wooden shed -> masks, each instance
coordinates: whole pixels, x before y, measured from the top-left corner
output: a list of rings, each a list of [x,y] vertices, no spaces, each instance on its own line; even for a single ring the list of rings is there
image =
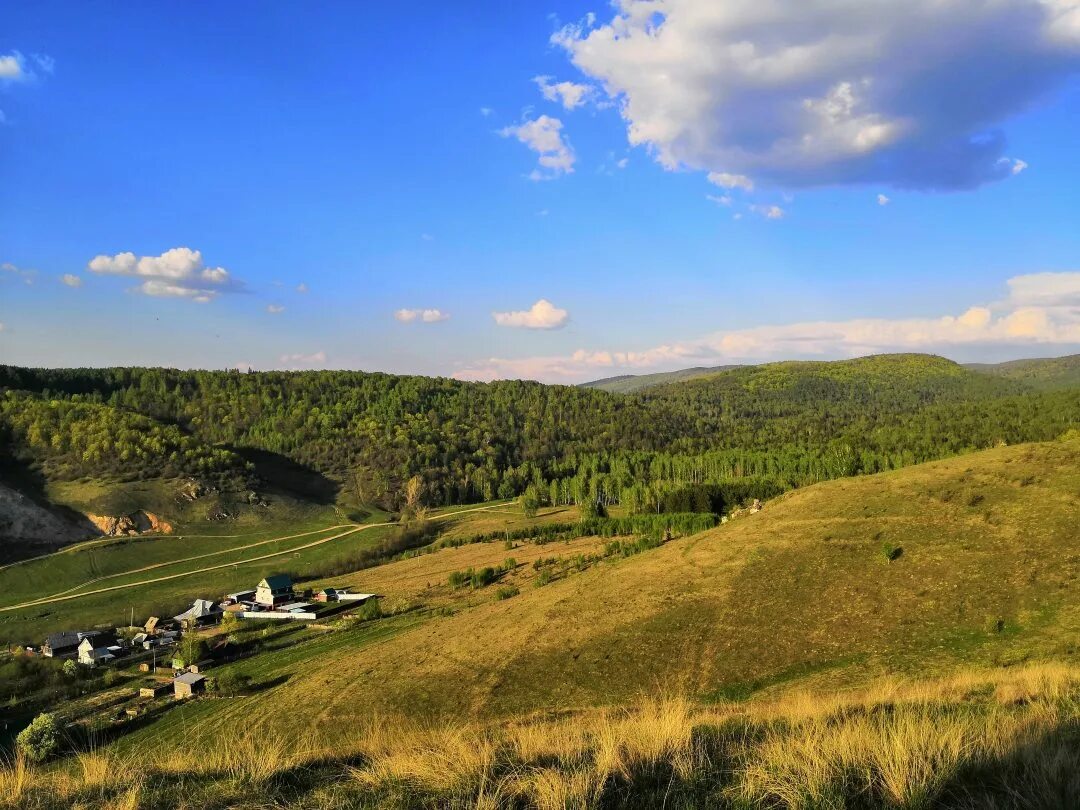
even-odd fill
[[[169,681],[162,681],[145,685],[140,688],[139,693],[140,698],[154,699],[162,696],[168,693],[173,684]]]
[[[173,681],[174,689],[174,697],[177,699],[184,699],[205,691],[206,680],[204,675],[190,672],[186,672],[176,677]]]

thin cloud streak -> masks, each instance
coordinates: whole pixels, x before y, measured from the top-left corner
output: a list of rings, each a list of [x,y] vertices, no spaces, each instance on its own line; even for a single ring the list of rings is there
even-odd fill
[[[453,375],[459,379],[480,380],[523,378],[554,382],[579,382],[593,376],[677,366],[730,361],[767,361],[772,359],[846,357],[889,351],[933,352],[961,347],[1000,346],[1080,345],[1080,272],[1046,272],[1009,278],[1007,299],[987,306],[974,305],[960,314],[929,318],[890,319],[868,318],[843,321],[817,321],[765,326],[709,334],[695,340],[667,343],[641,351],[578,350],[569,355],[516,358],[493,357],[466,366]]]

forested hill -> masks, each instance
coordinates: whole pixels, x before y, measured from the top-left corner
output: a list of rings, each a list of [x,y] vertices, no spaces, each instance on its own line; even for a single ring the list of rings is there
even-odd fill
[[[1020,382],[1033,388],[1044,390],[1056,390],[1080,387],[1080,354],[1056,358],[1023,359],[995,364],[966,364],[965,368],[985,374]]]
[[[250,448],[278,455],[353,486],[362,497],[394,507],[404,480],[421,475],[427,502],[441,504],[514,496],[532,486],[550,501],[624,501],[682,508],[757,496],[831,477],[884,470],[991,445],[1054,438],[1080,422],[1080,387],[1041,392],[1022,381],[978,373],[941,358],[919,355],[890,355],[835,362],[772,364],[734,369],[625,396],[582,388],[513,381],[484,384],[363,372],[192,372],[163,369],[35,370],[0,366],[0,453],[53,478],[131,478],[186,474],[236,479],[259,474],[242,458]]]
[[[597,389],[615,393],[633,393],[652,386],[692,379],[740,367],[735,365],[711,367],[696,367],[667,372],[637,375],[623,375],[595,380],[581,384],[580,387]]]

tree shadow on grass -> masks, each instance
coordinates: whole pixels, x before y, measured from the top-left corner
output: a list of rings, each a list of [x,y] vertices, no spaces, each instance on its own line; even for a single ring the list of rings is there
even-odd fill
[[[1080,721],[1074,719],[1058,724],[1050,730],[1029,739],[1002,756],[970,764],[959,769],[948,781],[932,806],[960,810],[1072,810],[1080,806]]]
[[[335,504],[341,485],[312,468],[295,462],[283,455],[260,449],[231,446],[227,448],[255,466],[256,475],[271,488],[297,496],[320,505],[330,505]]]

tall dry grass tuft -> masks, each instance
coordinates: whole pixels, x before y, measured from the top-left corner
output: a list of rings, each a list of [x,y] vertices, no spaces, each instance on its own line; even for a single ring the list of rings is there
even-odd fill
[[[542,810],[587,810],[598,805],[604,789],[605,779],[596,770],[585,766],[570,768],[538,768],[515,780],[516,794],[527,801],[529,806]]]
[[[952,780],[961,764],[980,756],[980,724],[974,718],[942,717],[940,713],[918,705],[913,708],[900,710],[893,715],[874,719],[867,752],[869,768],[880,784],[880,793],[892,804],[912,808],[928,806],[946,784]]]
[[[352,775],[361,784],[373,786],[387,782],[406,784],[428,792],[471,793],[478,796],[492,785],[496,746],[490,734],[479,728],[442,726],[428,729],[400,729],[395,745],[375,745],[368,748],[369,763],[351,770]]]
[[[38,781],[38,774],[36,770],[20,752],[13,760],[5,764],[0,770],[0,804],[7,807],[19,807],[28,790]]]
[[[180,748],[154,758],[124,758],[105,748],[36,769],[20,758],[0,770],[0,805],[11,808],[187,806],[191,795],[215,797],[221,806],[294,806],[285,798],[301,783],[311,793],[295,796],[296,806],[379,806],[388,798],[408,806],[448,806],[495,810],[521,807],[581,809],[606,806],[632,796],[642,805],[672,799],[674,806],[711,806],[722,802],[762,808],[881,807],[923,808],[933,806],[1008,809],[1073,806],[1080,791],[1080,670],[1052,664],[989,672],[964,672],[931,682],[882,681],[864,689],[818,695],[802,691],[764,700],[702,708],[677,695],[647,700],[625,710],[585,710],[573,716],[495,726],[420,726],[398,721],[374,721],[345,743],[261,733],[192,753]],[[304,779],[282,779],[302,768]]]

